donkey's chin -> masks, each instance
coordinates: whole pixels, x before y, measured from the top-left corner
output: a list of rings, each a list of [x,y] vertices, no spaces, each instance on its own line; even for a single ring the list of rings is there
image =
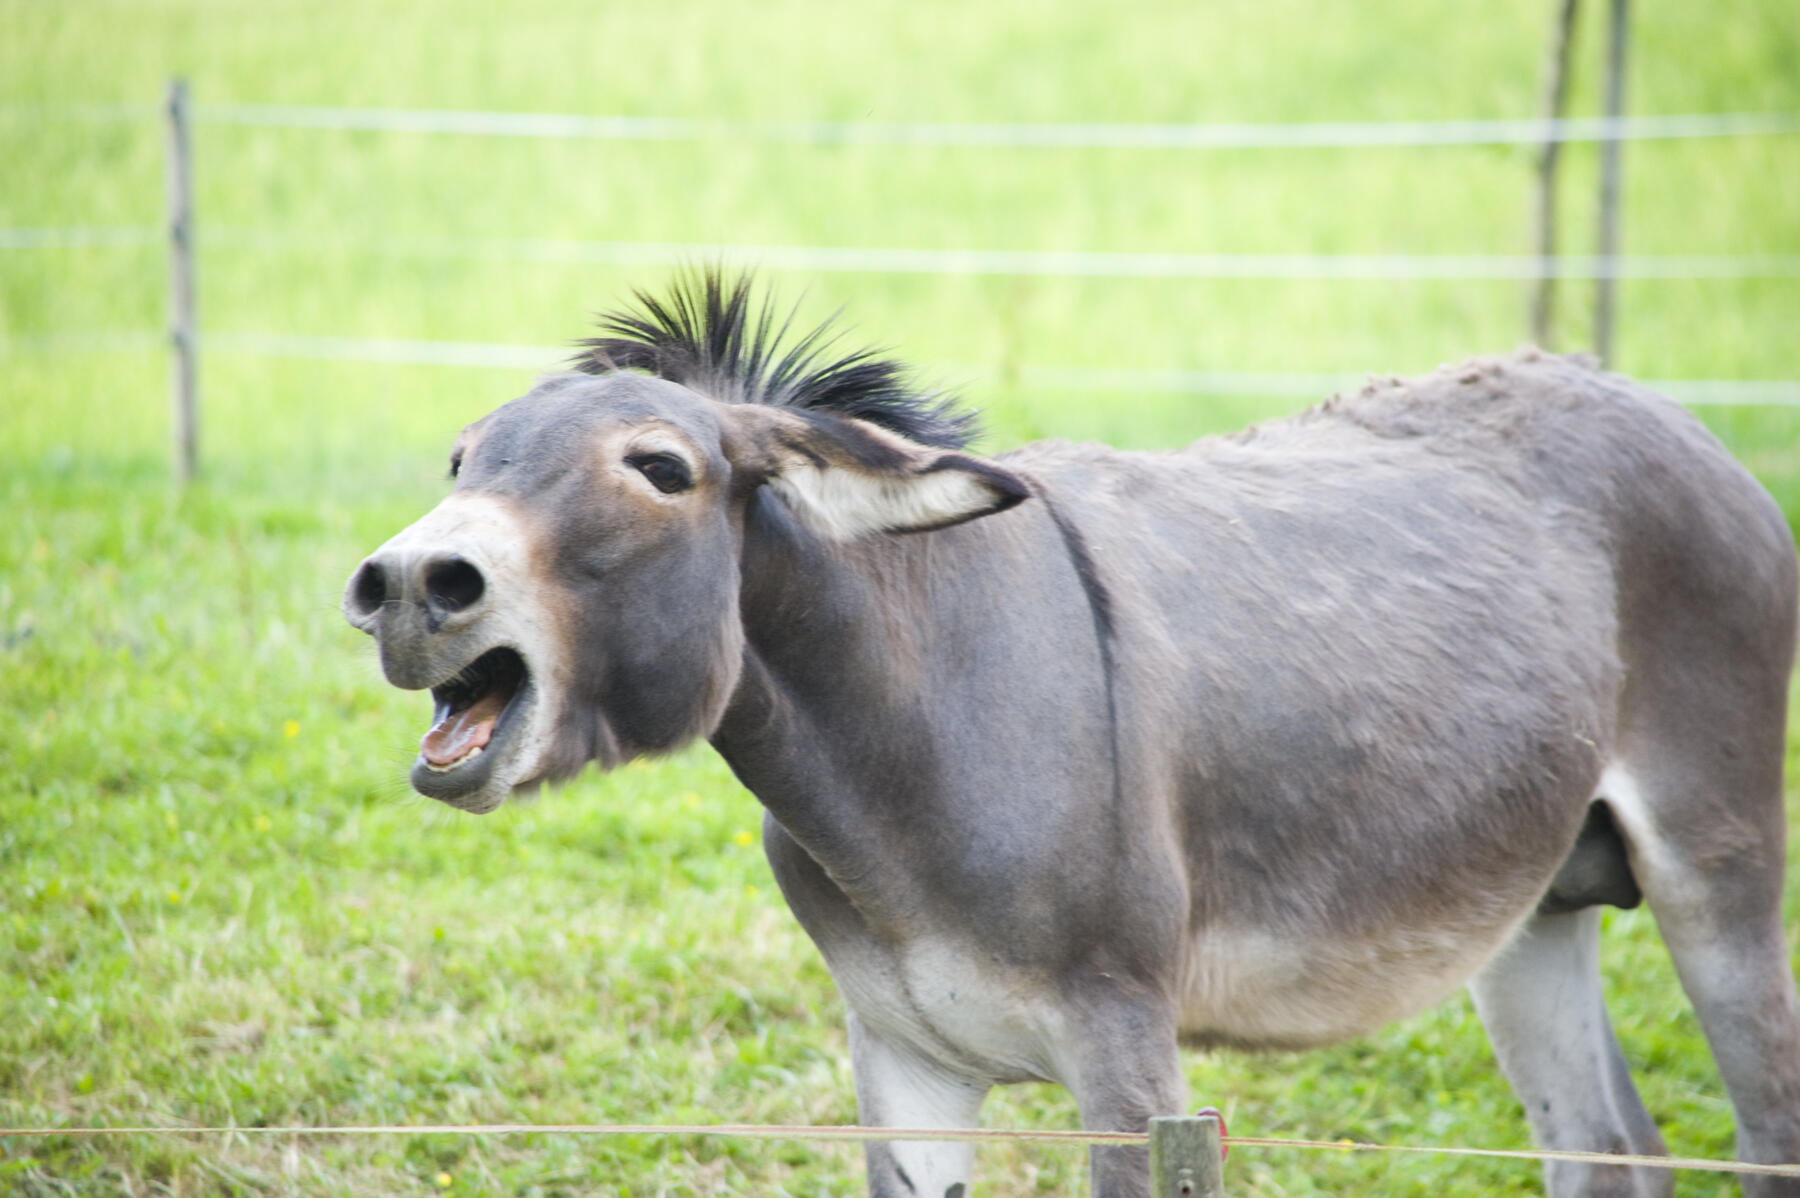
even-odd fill
[[[537,772],[544,704],[539,687],[523,655],[509,647],[499,647],[482,654],[432,689],[435,707],[433,725],[424,738],[410,774],[411,785],[421,794],[477,815],[496,809],[515,788],[531,785]]]

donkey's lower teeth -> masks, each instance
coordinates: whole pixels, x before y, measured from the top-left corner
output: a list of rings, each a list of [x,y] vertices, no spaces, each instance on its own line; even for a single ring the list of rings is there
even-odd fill
[[[426,768],[435,773],[447,773],[481,756],[484,751],[482,747],[477,746],[460,758],[447,764],[437,764],[429,760],[425,762]]]
[[[523,663],[514,650],[500,648],[480,657],[456,678],[432,691],[437,705],[435,725],[421,739],[420,752],[426,767],[441,774],[465,764],[488,744],[500,718],[517,692],[524,675]]]

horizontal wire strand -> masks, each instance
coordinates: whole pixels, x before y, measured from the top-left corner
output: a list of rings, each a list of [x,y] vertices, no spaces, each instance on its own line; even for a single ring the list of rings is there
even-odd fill
[[[683,266],[702,261],[766,269],[810,272],[1026,277],[1390,281],[1529,281],[1547,278],[1574,280],[1776,280],[1800,278],[1800,254],[1629,254],[1611,258],[1592,254],[1539,255],[1480,253],[1409,254],[1108,251],[726,244],[701,242],[623,242],[574,239],[313,235],[249,229],[207,228],[196,238],[200,249],[309,253],[332,252],[381,256],[632,266]],[[13,251],[153,246],[167,236],[155,226],[0,229],[0,249]]]
[[[436,109],[306,106],[218,102],[191,106],[197,124],[226,127],[657,142],[730,140],[811,146],[895,146],[968,148],[1184,150],[1492,146],[1776,136],[1800,133],[1800,112],[1754,112],[1644,115],[1620,117],[1517,118],[1350,122],[966,122],[910,120],[732,120],[700,118]],[[146,104],[51,104],[0,106],[0,119],[29,123],[61,120],[80,123],[148,122],[161,117],[161,106]]]
[[[305,335],[219,332],[206,334],[199,340],[202,352],[339,362],[550,371],[560,368],[570,357],[570,347],[434,340],[328,337]],[[1026,389],[1107,391],[1137,394],[1199,395],[1314,400],[1363,386],[1371,376],[1366,372],[1257,372],[1025,365],[1018,369],[1018,383]],[[1800,407],[1800,379],[1642,379],[1641,384],[1689,406],[1758,407]],[[139,331],[22,334],[0,339],[0,352],[88,353],[156,351],[168,343],[166,333]],[[953,366],[934,367],[934,373],[969,380],[968,385],[991,380],[995,367]]]
[[[1026,1142],[1094,1146],[1134,1146],[1148,1143],[1148,1133],[1073,1130],[892,1128],[845,1125],[812,1126],[735,1124],[691,1125],[611,1124],[503,1124],[459,1125],[367,1125],[254,1127],[232,1126],[161,1127],[0,1128],[0,1138],[96,1137],[114,1135],[201,1135],[224,1134],[309,1136],[398,1135],[505,1135],[538,1134],[665,1137],[692,1136],[769,1140],[834,1141]],[[1772,1164],[1704,1158],[1601,1153],[1546,1149],[1492,1149],[1455,1146],[1396,1145],[1347,1140],[1320,1140],[1230,1136],[1221,1139],[1228,1148],[1357,1152],[1383,1152],[1559,1162],[1710,1172],[1730,1172],[1800,1178],[1800,1164]]]

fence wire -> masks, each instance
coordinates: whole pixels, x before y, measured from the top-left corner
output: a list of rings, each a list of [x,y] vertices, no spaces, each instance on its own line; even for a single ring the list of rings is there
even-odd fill
[[[1081,1146],[1134,1146],[1148,1143],[1146,1132],[1075,1130],[898,1128],[891,1127],[724,1124],[674,1125],[635,1124],[510,1124],[416,1125],[133,1127],[0,1128],[0,1138],[95,1137],[125,1135],[232,1135],[247,1136],[496,1135],[545,1134],[604,1136],[710,1136],[724,1138],[828,1142],[832,1141],[1031,1142]],[[1380,1152],[1638,1167],[1682,1171],[1721,1172],[1800,1178],[1800,1163],[1774,1164],[1705,1158],[1619,1154],[1548,1149],[1495,1149],[1454,1146],[1396,1145],[1363,1141],[1221,1136],[1225,1147],[1350,1152]]]
[[[946,122],[915,120],[738,120],[457,110],[202,103],[192,106],[196,123],[210,126],[624,141],[730,141],[826,146],[1188,150],[1488,146],[1536,146],[1548,143],[1643,141],[1800,134],[1800,112],[1758,112],[1607,117],[1469,119],[1429,121],[1251,123]],[[73,104],[48,106],[9,106],[0,113],[15,121],[130,122],[156,120],[160,110],[152,104]]]
[[[484,368],[543,372],[565,368],[573,347],[419,339],[358,338],[220,331],[202,337],[206,353],[356,363]],[[1138,369],[1027,364],[1016,369],[1018,385],[1032,390],[1075,390],[1107,393],[1197,395],[1303,400],[1316,400],[1363,385],[1370,376],[1365,372],[1282,372]],[[1643,385],[1689,406],[1800,407],[1800,380],[1642,379]],[[0,340],[0,352],[152,352],[166,346],[167,335],[147,330],[28,334]],[[991,382],[999,372],[994,366],[952,365],[932,367],[932,375],[964,381],[965,385]]]
[[[209,227],[198,236],[200,248],[299,253],[338,252],[380,257],[419,257],[595,265],[682,266],[702,262],[794,272],[1197,280],[1382,281],[1679,280],[1779,280],[1800,278],[1800,254],[1628,254],[1610,258],[1597,255],[1278,253],[1085,251],[731,244],[699,242],[639,242],[566,239],[327,235]],[[159,243],[163,233],[154,227],[0,228],[0,250],[41,250],[147,246]]]
[[[1727,281],[1800,279],[1800,254],[1629,254],[1625,255],[1192,253],[830,246],[318,234],[209,227],[200,236],[207,249],[661,267],[707,262],[795,272],[1132,279],[1337,281]],[[227,127],[643,141],[726,140],[804,144],[1077,149],[1258,149],[1531,145],[1736,137],[1780,137],[1800,134],[1800,112],[1761,112],[1584,118],[1302,123],[956,123],[920,121],[728,121],[653,117],[217,103],[191,106],[196,123]],[[565,351],[493,344],[239,333],[210,335],[209,347],[227,352],[349,360],[533,369],[555,364]],[[1327,394],[1360,379],[1360,375],[1042,367],[1019,372],[1030,385],[1048,388],[1303,397]],[[165,232],[151,225],[0,229],[0,251],[147,248],[163,243]],[[1800,380],[1655,380],[1651,384],[1690,404],[1800,406]],[[163,113],[156,104],[0,106],[0,119],[24,123],[152,121]],[[73,333],[0,340],[0,348],[115,348],[140,333]]]

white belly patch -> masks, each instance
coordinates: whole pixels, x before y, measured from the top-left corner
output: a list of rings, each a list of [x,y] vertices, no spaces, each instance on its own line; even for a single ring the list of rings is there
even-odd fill
[[[1251,1048],[1290,1049],[1317,1047],[1361,1035],[1440,1001],[1470,977],[1510,937],[1517,923],[1485,936],[1465,930],[1406,929],[1372,939],[1285,938],[1260,931],[1208,929],[1195,936],[1183,961],[1180,982],[1182,1032],[1198,1039]]]

